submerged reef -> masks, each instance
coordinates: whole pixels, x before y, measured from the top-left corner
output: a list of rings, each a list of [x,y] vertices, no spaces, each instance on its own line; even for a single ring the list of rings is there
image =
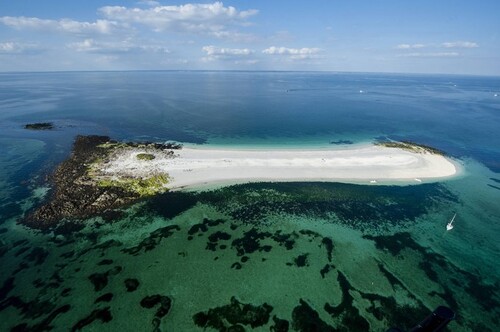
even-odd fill
[[[168,176],[164,174],[149,174],[145,176],[120,176],[103,174],[101,170],[111,158],[128,149],[137,149],[139,162],[147,162],[152,160],[153,153],[162,153],[173,157],[173,150],[182,148],[179,144],[169,143],[123,143],[111,140],[105,136],[76,136],[71,156],[59,165],[49,179],[52,186],[52,192],[48,200],[44,204],[29,212],[22,221],[25,225],[44,230],[54,228],[63,221],[71,221],[100,216],[107,220],[118,209],[135,202],[144,197],[150,196],[167,191]],[[61,232],[74,230],[76,227],[65,227]]]

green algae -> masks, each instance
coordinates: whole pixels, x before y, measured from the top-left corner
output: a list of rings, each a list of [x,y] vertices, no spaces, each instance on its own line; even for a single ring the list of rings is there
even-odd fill
[[[145,153],[140,153],[136,155],[136,158],[139,160],[149,161],[155,159],[155,156],[153,154]]]
[[[168,175],[164,174],[158,174],[152,176],[148,178],[136,178],[104,179],[98,180],[97,185],[101,187],[116,187],[121,188],[128,192],[137,194],[140,197],[147,197],[152,196],[166,192],[168,189],[166,185],[169,183],[169,179]]]

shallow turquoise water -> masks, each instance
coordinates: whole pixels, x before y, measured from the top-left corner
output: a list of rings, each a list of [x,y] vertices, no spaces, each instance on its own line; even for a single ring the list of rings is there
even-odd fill
[[[500,78],[363,74],[215,72],[98,72],[90,73],[0,74],[0,245],[1,276],[0,283],[0,330],[36,328],[105,330],[156,328],[169,331],[203,330],[203,325],[261,330],[289,326],[290,330],[305,330],[307,322],[325,330],[330,327],[352,331],[383,330],[391,326],[410,328],[440,304],[456,310],[458,319],[449,325],[451,331],[498,330],[499,324],[499,284],[500,186],[500,98],[493,96],[500,91]],[[87,227],[73,235],[40,234],[15,223],[25,210],[42,202],[47,176],[68,154],[76,134],[99,134],[125,140],[174,140],[190,144],[256,147],[348,147],[350,143],[365,143],[381,138],[407,139],[441,148],[464,166],[464,175],[446,182],[403,187],[316,183],[252,184],[216,189],[208,192],[170,193],[153,198],[124,210],[123,218],[110,224],[99,218],[85,221]],[[238,316],[237,303],[261,307],[262,319],[249,322]],[[140,304],[147,296],[162,295],[172,300],[167,314],[161,317],[159,302],[149,308]],[[23,130],[23,123],[53,121],[57,130],[44,132]],[[457,212],[455,228],[447,233],[444,225]],[[135,290],[127,289],[132,279],[139,283]]]

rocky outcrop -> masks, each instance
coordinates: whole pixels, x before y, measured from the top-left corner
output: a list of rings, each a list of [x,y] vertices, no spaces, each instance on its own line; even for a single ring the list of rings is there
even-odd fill
[[[53,190],[49,199],[46,203],[27,214],[22,222],[28,226],[44,230],[55,227],[62,220],[80,220],[96,216],[103,216],[106,220],[109,215],[113,215],[113,211],[118,208],[123,207],[136,201],[141,197],[137,193],[128,191],[124,188],[115,186],[100,186],[98,182],[91,178],[88,171],[89,165],[99,160],[105,160],[113,150],[108,146],[129,147],[146,146],[151,149],[177,149],[181,147],[177,144],[145,143],[118,143],[105,136],[76,136],[71,156],[59,165],[50,178]]]

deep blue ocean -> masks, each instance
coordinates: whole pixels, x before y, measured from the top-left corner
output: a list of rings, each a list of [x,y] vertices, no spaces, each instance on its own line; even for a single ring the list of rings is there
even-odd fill
[[[120,72],[0,73],[0,330],[112,330],[213,331],[384,331],[393,325],[408,330],[441,304],[456,311],[456,319],[447,326],[450,331],[499,331],[500,320],[500,78],[468,76],[293,72],[208,72],[147,71]],[[162,194],[124,209],[122,219],[111,223],[99,218],[81,221],[87,227],[72,235],[41,233],[19,224],[25,212],[51,198],[51,184],[47,176],[70,155],[75,135],[104,135],[123,141],[172,141],[194,144],[259,147],[341,147],[387,139],[408,140],[438,148],[463,167],[462,175],[447,181],[408,186],[377,186],[336,183],[260,183],[237,185],[204,192],[183,192]],[[25,130],[25,123],[52,122],[56,129],[44,131]],[[445,225],[456,212],[455,228],[447,233]]]

